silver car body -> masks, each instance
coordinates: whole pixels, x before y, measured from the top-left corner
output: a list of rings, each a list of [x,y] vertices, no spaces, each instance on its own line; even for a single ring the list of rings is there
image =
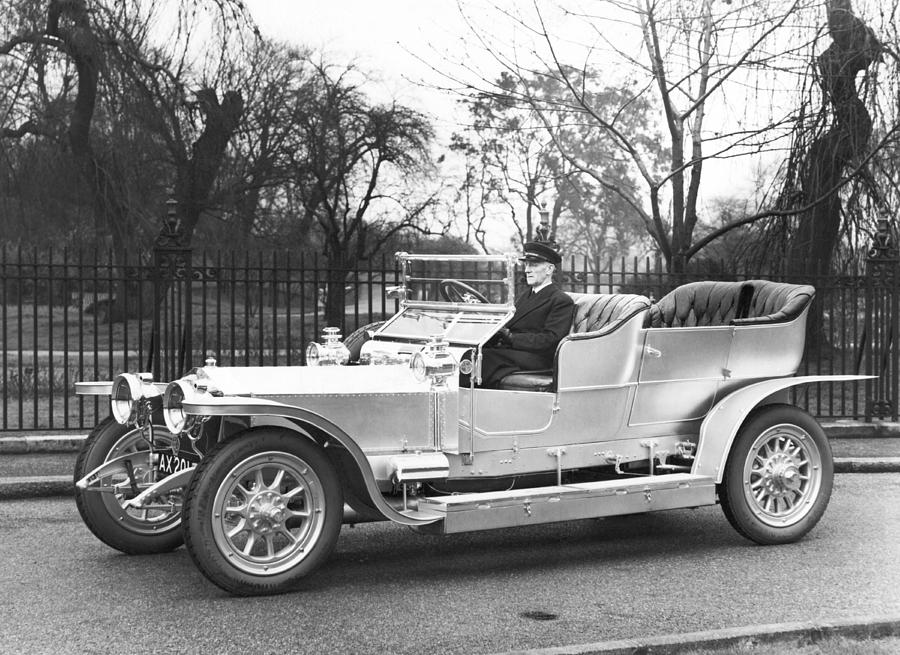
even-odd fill
[[[512,258],[480,257],[425,258],[402,255],[403,297],[399,313],[376,330],[360,354],[369,365],[298,367],[225,367],[208,364],[185,377],[198,391],[183,401],[184,412],[200,417],[225,416],[222,426],[283,426],[303,438],[322,437],[347,452],[368,506],[381,517],[435,532],[452,532],[712,504],[734,436],[749,413],[758,405],[783,401],[787,389],[798,384],[856,379],[860,376],[794,376],[802,359],[809,302],[790,320],[732,322],[719,324],[652,328],[650,300],[626,294],[575,294],[578,306],[622,306],[595,329],[574,332],[559,344],[549,390],[480,389],[473,384],[460,388],[456,376],[417,380],[405,361],[437,334],[445,339],[456,362],[471,352],[477,381],[480,350],[514,312]],[[497,302],[475,304],[444,302],[434,296],[434,278],[414,275],[414,266],[448,260],[492,272],[485,296]],[[415,493],[417,481],[467,481],[474,491],[443,494]],[[497,490],[487,483],[544,473],[555,475],[555,483]],[[564,471],[595,468],[613,470],[615,478],[565,484]],[[186,483],[189,471],[158,483],[161,488]],[[649,468],[639,475],[630,470],[639,463]],[[160,491],[147,489],[135,503]],[[81,391],[99,393],[97,385]]]

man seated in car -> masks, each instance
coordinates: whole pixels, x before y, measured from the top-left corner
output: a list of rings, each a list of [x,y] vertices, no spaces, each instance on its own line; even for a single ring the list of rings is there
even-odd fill
[[[496,387],[504,377],[516,371],[546,369],[552,367],[553,359],[557,345],[570,331],[574,310],[574,301],[553,282],[553,275],[562,258],[553,240],[538,240],[525,243],[522,260],[528,286],[515,300],[516,309],[512,318],[483,349],[482,370],[482,387]]]

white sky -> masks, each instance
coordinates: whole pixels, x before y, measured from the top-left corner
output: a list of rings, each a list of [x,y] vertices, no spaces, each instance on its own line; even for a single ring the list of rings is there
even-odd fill
[[[436,152],[447,154],[451,133],[459,130],[465,118],[454,94],[434,88],[451,84],[447,78],[434,71],[429,64],[442,67],[449,60],[459,62],[462,58],[460,40],[472,37],[455,0],[245,0],[245,4],[264,35],[292,44],[307,46],[324,55],[326,60],[341,64],[353,61],[373,80],[366,88],[372,97],[379,100],[395,99],[432,117],[437,137]],[[504,219],[488,229],[488,241],[493,249],[506,250],[515,232],[513,226]],[[518,0],[466,0],[465,14],[477,22],[480,15],[487,15],[496,6],[512,6]],[[482,52],[481,64],[499,71],[498,65]]]
[[[366,88],[375,99],[392,98],[430,114],[435,120],[440,149],[446,148],[450,133],[459,128],[455,96],[426,87],[450,83],[418,58],[444,69],[460,70],[452,65],[462,61],[484,69],[487,77],[495,78],[501,68],[478,46],[467,54],[462,40],[472,41],[471,31],[461,14],[456,0],[245,0],[245,4],[264,35],[296,45],[304,45],[324,54],[326,60],[338,63],[356,62],[361,69],[371,74],[374,82]],[[704,188],[714,196],[717,191],[726,191],[728,195],[748,191],[751,180],[751,161],[741,160],[740,173],[735,170],[736,160],[704,170]],[[490,33],[498,27],[496,7],[527,11],[531,3],[524,0],[465,0],[464,11],[481,32]],[[511,28],[515,21],[504,21],[501,37],[504,43],[497,48],[504,53],[515,51],[518,56],[528,56],[530,34]],[[566,38],[556,39],[557,47],[590,41],[591,37],[575,38],[569,22],[566,30],[556,30]],[[603,61],[602,46],[590,53],[593,61]],[[552,25],[551,2],[541,8]],[[615,35],[605,34],[604,38],[615,39]]]
[[[305,45],[325,55],[326,60],[342,63],[354,62],[373,79],[367,90],[377,99],[394,99],[432,115],[439,133],[449,134],[456,126],[456,97],[453,93],[438,91],[436,87],[454,86],[446,75],[436,72],[431,66],[456,75],[469,74],[461,69],[460,63],[477,68],[486,78],[495,79],[502,67],[475,40],[466,18],[491,39],[497,38],[495,28],[501,31],[504,43],[498,48],[506,52],[533,47],[528,43],[533,36],[510,19],[498,25],[498,10],[511,12],[528,11],[530,3],[526,0],[464,0],[465,19],[455,0],[245,0],[245,4],[264,35],[296,45]],[[552,2],[541,7],[546,19],[553,22]]]
[[[437,119],[448,119],[447,112],[452,109],[453,101],[421,86],[420,81],[426,80],[433,84],[440,83],[438,76],[415,57],[432,62],[440,60],[437,52],[453,47],[455,40],[468,32],[454,0],[247,0],[245,4],[264,34],[289,43],[308,46],[325,54],[327,59],[341,63],[356,61],[362,69],[373,76],[372,93],[377,94],[380,88],[388,96],[434,114]],[[468,1],[467,12],[472,10]]]

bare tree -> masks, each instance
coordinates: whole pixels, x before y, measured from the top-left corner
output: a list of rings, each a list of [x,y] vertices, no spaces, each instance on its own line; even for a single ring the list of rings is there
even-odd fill
[[[320,63],[315,66],[313,80],[303,88],[305,95],[298,96],[293,121],[304,145],[293,165],[295,191],[301,198],[306,215],[317,225],[322,237],[324,254],[329,268],[325,311],[326,321],[337,325],[343,322],[346,278],[349,272],[395,233],[404,230],[429,231],[423,218],[437,195],[416,193],[411,190],[421,185],[430,167],[432,127],[423,115],[396,102],[383,105],[371,103],[362,90],[358,71],[353,67],[334,68]]]
[[[846,181],[846,175],[869,155],[873,124],[872,118],[857,88],[857,76],[882,59],[883,47],[873,32],[854,14],[849,0],[830,0],[827,4],[828,31],[832,43],[817,57],[818,71],[817,81],[821,90],[822,105],[812,127],[800,120],[801,137],[790,155],[794,161],[788,170],[795,171],[797,179],[787,178],[785,186],[786,193],[795,192],[797,204],[816,203],[800,214],[797,229],[791,241],[790,260],[791,273],[796,277],[808,279],[812,276],[829,273],[843,224],[842,195],[838,191]],[[864,175],[859,178],[868,192],[878,198],[879,193],[870,176]]]
[[[554,198],[550,212],[551,228],[569,253],[584,255],[589,262],[622,254],[641,237],[640,223],[636,213],[605,185],[599,185],[596,180],[571,163],[571,158],[592,162],[605,178],[620,187],[633,187],[638,183],[617,155],[615,145],[604,134],[583,121],[580,112],[572,112],[566,105],[569,89],[559,84],[555,72],[536,71],[525,78],[502,74],[494,92],[477,94],[469,102],[471,122],[465,135],[455,135],[456,142],[478,156],[491,188],[507,204],[521,242],[533,237],[534,210],[550,196]],[[651,107],[641,99],[636,99],[621,120],[650,159],[660,159],[664,154],[648,119]],[[629,96],[627,90],[606,87],[598,71],[589,69],[582,72],[579,85],[594,106],[617,105]],[[522,101],[521,97],[538,98],[553,114],[538,116],[532,103]],[[517,222],[516,207],[526,207],[524,227]],[[579,75],[578,71],[566,70],[573,80]],[[559,156],[560,147],[568,153],[568,157]]]
[[[167,159],[167,181],[177,202],[178,234],[171,245],[189,246],[201,217],[216,206],[216,183],[229,146],[244,117],[245,52],[252,50],[257,39],[239,2],[229,0],[192,0],[178,15],[178,38],[160,43],[153,30],[170,16],[165,10],[172,5],[151,3],[146,9],[139,3],[128,13],[126,4],[117,4],[106,13],[107,22],[115,28],[119,46],[109,54],[109,62],[116,72],[121,83],[115,87],[133,99],[129,119],[140,124],[164,145]],[[194,42],[211,38],[210,46],[198,52]],[[209,30],[216,21],[221,21],[219,30]]]
[[[534,85],[541,80],[520,80],[504,72],[496,82],[496,88],[488,92],[475,94],[466,102],[471,122],[464,133],[455,133],[452,137],[452,149],[463,153],[473,168],[467,176],[469,183],[479,169],[486,178],[482,196],[486,202],[503,205],[517,232],[520,243],[532,239],[539,196],[553,186],[554,171],[550,168],[550,156],[555,150],[552,142],[529,107],[520,102],[520,83]],[[523,216],[519,216],[519,207],[524,207]]]
[[[701,180],[712,164],[721,169],[736,158],[765,155],[774,160],[788,153],[798,111],[797,87],[802,87],[820,35],[815,28],[821,4],[810,0],[774,3],[701,1],[692,3],[639,0],[633,3],[599,2],[590,4],[590,13],[574,9],[571,1],[556,16],[542,4],[534,3],[529,16],[504,11],[507,24],[532,37],[529,50],[507,46],[471,21],[472,32],[508,74],[524,81],[536,70],[550,70],[558,83],[568,91],[566,99],[550,101],[536,94],[521,93],[520,100],[529,104],[544,123],[547,135],[554,137],[560,104],[614,142],[619,154],[642,184],[632,189],[607,177],[597,163],[579,156],[558,139],[553,139],[561,155],[575,168],[615,194],[636,213],[672,272],[680,272],[703,246],[730,229],[771,216],[797,214],[817,206],[841,187],[839,182],[789,206],[766,206],[698,239],[696,235],[704,210]],[[578,51],[584,62],[604,62],[604,70],[629,82],[633,92],[626,101],[612,106],[595,104],[583,84],[585,65],[571,65],[573,35],[580,35],[586,45]],[[668,160],[660,170],[621,120],[638,98],[645,98],[659,110],[659,129],[665,137]],[[498,91],[495,85],[465,63],[454,78],[473,94]],[[850,2],[836,1],[827,3],[833,26],[838,12],[848,13]],[[891,133],[898,120],[896,110],[881,133]],[[841,37],[845,42],[851,34],[872,32],[855,28]]]
[[[36,88],[30,93],[17,95],[7,100],[13,105],[24,98],[37,101],[40,106],[14,107],[7,111],[8,117],[25,118],[16,125],[4,125],[2,135],[6,138],[20,138],[26,135],[51,136],[64,132],[65,141],[95,200],[98,212],[104,217],[104,224],[112,233],[116,242],[123,243],[122,231],[126,222],[127,208],[94,147],[91,137],[91,129],[99,94],[99,81],[104,61],[104,44],[110,40],[98,29],[84,0],[53,0],[44,7],[29,5],[27,14],[19,16],[18,30],[8,35],[0,45],[0,55],[13,56],[26,69],[21,72],[21,82],[32,81]],[[60,79],[53,72],[54,64],[58,64]]]
[[[900,73],[900,59],[897,55],[897,25],[888,16],[896,14],[897,4],[872,14],[870,18],[888,18],[879,27],[881,38],[854,13],[848,0],[829,0],[825,5],[827,24],[818,38],[827,44],[819,55],[805,60],[802,74],[798,78],[799,95],[790,148],[775,183],[782,185],[760,209],[712,231],[693,245],[695,252],[734,228],[768,219],[765,236],[769,255],[787,260],[789,274],[804,279],[830,272],[835,256],[843,252],[841,267],[856,267],[866,251],[879,214],[895,213],[898,203],[894,158],[900,136],[900,106],[896,102]]]
[[[466,244],[476,243],[483,253],[488,253],[490,249],[487,243],[487,226],[490,215],[494,183],[486,167],[482,165],[482,159],[470,142],[454,135],[452,148],[463,151],[464,169],[463,178],[456,190],[454,197],[447,205],[450,212],[462,210],[461,230]]]
[[[215,197],[223,212],[231,215],[229,233],[248,239],[253,235],[266,235],[285,227],[274,219],[273,212],[259,212],[263,198],[268,206],[279,206],[288,203],[284,190],[289,187],[292,177],[291,165],[305,146],[293,122],[293,115],[299,99],[308,95],[307,85],[311,83],[313,68],[309,63],[309,52],[278,43],[256,40],[247,54],[247,60],[240,70],[240,87],[246,100],[243,120],[232,141]],[[292,215],[290,219],[296,223],[296,216]]]
[[[220,34],[227,35],[247,21],[240,3],[229,0],[197,0],[167,5],[176,7],[175,36],[160,46],[152,45],[154,30],[160,30],[159,20],[172,20],[171,14],[160,10],[164,2],[87,2],[83,0],[51,0],[47,4],[31,1],[11,3],[3,11],[12,18],[0,43],[0,57],[21,83],[5,97],[1,126],[3,139],[40,138],[59,139],[64,151],[70,153],[94,201],[100,234],[111,234],[114,252],[121,253],[131,244],[135,210],[108,140],[115,121],[141,120],[158,129],[173,156],[175,170],[170,180],[179,196],[183,220],[183,232],[188,242],[216,175],[227,144],[242,114],[242,100],[238,92],[226,91],[221,99],[213,84],[198,83],[202,76],[190,66],[189,54],[195,50],[192,40],[202,17],[221,21]],[[224,36],[222,51],[211,48],[203,51],[209,69],[215,71],[225,59]],[[112,108],[117,104],[132,109],[141,103],[142,112],[121,116]],[[194,128],[189,130],[174,114],[186,111]]]

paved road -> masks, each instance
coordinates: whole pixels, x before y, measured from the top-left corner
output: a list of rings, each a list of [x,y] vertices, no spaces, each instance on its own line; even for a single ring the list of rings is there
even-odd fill
[[[83,527],[71,498],[1,502],[0,512],[0,652],[65,653],[237,653],[246,651],[280,653],[484,653],[756,624],[900,614],[900,474],[838,475],[831,506],[819,526],[803,542],[783,547],[755,547],[734,533],[717,507],[445,537],[424,536],[388,523],[344,527],[335,555],[303,591],[287,596],[251,599],[231,598],[209,584],[194,568],[184,549],[160,556],[126,557],[103,546]]]

